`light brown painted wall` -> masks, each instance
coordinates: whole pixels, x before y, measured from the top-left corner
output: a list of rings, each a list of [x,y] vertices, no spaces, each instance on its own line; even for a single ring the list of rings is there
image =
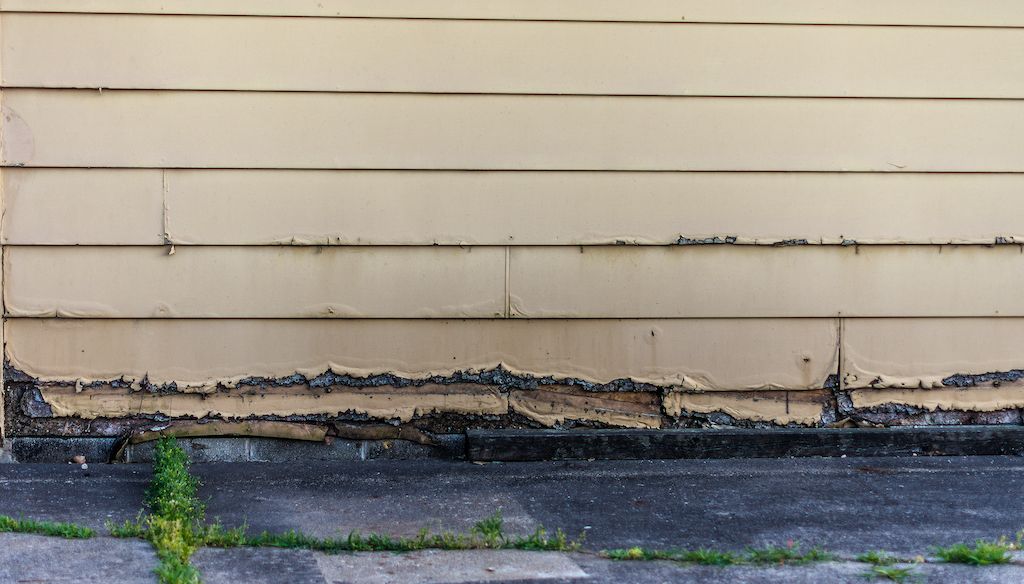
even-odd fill
[[[496,413],[514,411],[547,426],[582,416],[615,426],[662,427],[661,415],[725,412],[741,421],[820,424],[838,390],[858,409],[905,403],[919,408],[985,411],[1024,407],[1015,371],[1023,368],[1024,111],[1024,8],[1012,0],[644,0],[639,2],[499,0],[473,2],[220,0],[165,2],[106,0],[0,0],[0,172],[5,354],[15,368],[46,381],[172,383],[195,394],[251,377],[394,374],[414,378],[504,367],[516,373],[606,383],[627,378],[656,387],[656,398],[589,394],[557,384],[540,391],[384,391],[373,405],[342,392],[324,403],[294,387],[269,402],[238,389],[205,406],[194,394],[155,399],[116,388],[46,390],[55,413],[90,416],[149,411],[243,413],[356,411],[405,419],[428,411]]]

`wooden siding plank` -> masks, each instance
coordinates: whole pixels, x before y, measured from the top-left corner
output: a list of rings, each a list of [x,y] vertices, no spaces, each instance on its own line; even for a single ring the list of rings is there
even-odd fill
[[[122,245],[159,245],[164,243],[162,174],[160,170],[134,170],[112,171],[101,169],[30,169],[8,168],[1,173],[5,212],[2,217],[2,243],[8,244],[83,245],[101,244]]]
[[[5,115],[3,165],[97,167],[364,168],[598,170],[973,171],[1024,171],[1024,100],[970,100],[516,96],[51,90],[9,89],[2,92]]]
[[[366,171],[174,170],[167,172],[168,237],[178,244],[355,244],[366,245],[479,244],[483,245],[660,244],[706,241],[745,244],[773,244],[790,239],[827,244],[1024,242],[1024,230],[1018,217],[1024,216],[1024,174],[692,173]]]
[[[7,315],[11,316],[120,317],[310,317],[314,318],[377,317],[493,317],[505,314],[505,260],[502,248],[415,247],[403,248],[332,247],[181,247],[171,256],[165,247],[71,247],[7,246],[5,255]]]
[[[178,320],[7,319],[7,355],[13,367],[44,380],[109,380],[123,377],[132,382],[146,377],[152,384],[178,383],[179,388],[235,381],[248,377],[282,378],[298,373],[312,378],[330,370],[359,377],[383,373],[421,379],[439,375],[488,370],[502,366],[513,373],[606,383],[621,379],[701,390],[786,389],[819,389],[837,369],[838,328],[835,319],[593,320],[340,320],[234,319]]]
[[[1024,98],[1024,29],[722,25],[667,26],[656,24],[360,19],[297,19],[230,17],[189,17],[16,13],[2,18],[3,86],[11,87],[273,90],[383,92],[660,95],[950,97]]]
[[[99,0],[1,0],[0,11],[50,12],[188,14],[342,17],[588,20],[675,22],[710,22],[789,23],[984,26],[1024,26],[1024,7],[1015,0],[635,0],[629,3],[617,0],[476,0],[469,2],[458,0],[301,0]]]
[[[530,318],[681,317],[965,316],[1024,316],[1024,298],[1017,292],[1024,287],[1024,256],[1018,246],[979,247],[975,246],[887,246],[843,247],[797,246],[780,248],[715,246],[611,247],[513,247],[510,252],[510,303],[512,316]]]

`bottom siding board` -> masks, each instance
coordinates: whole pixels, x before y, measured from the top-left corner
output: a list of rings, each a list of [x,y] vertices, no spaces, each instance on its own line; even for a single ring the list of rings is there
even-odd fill
[[[1024,318],[934,318],[844,319],[842,334],[842,374],[844,386],[850,389],[883,388],[934,389],[981,386],[998,387],[1024,380]]]
[[[1018,342],[1024,332],[1024,318],[899,319],[842,319],[842,387],[832,385],[840,323],[834,319],[560,320],[378,320],[322,321],[10,319],[6,324],[9,394],[20,397],[7,403],[15,431],[47,418],[102,421],[162,415],[177,418],[291,416],[350,416],[404,422],[437,414],[461,417],[460,427],[477,427],[488,415],[495,426],[567,427],[579,424],[602,427],[659,428],[762,424],[822,426],[835,422],[862,425],[1020,423],[1024,400],[1024,368]]]
[[[121,379],[138,386],[143,380],[154,386],[173,384],[179,389],[232,386],[249,377],[285,382],[298,374],[303,380],[343,378],[353,385],[407,383],[436,378],[530,388],[563,380],[579,386],[608,384],[616,389],[675,387],[692,390],[805,390],[826,387],[838,367],[838,322],[834,319],[806,319],[466,320],[364,319],[340,320],[144,319],[140,320],[44,319],[11,319],[6,322],[6,356],[11,368],[42,381],[84,384]],[[383,376],[364,383],[359,379]]]

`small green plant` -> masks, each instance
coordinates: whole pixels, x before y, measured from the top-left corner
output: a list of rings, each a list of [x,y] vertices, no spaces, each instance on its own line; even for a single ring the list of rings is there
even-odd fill
[[[973,547],[966,544],[957,544],[947,547],[940,547],[935,550],[935,555],[944,562],[951,563],[958,563],[979,566],[1010,563],[1011,557],[1009,553],[1010,545],[999,542],[987,542],[983,540],[978,540]]]
[[[801,551],[799,543],[790,542],[784,547],[770,545],[760,548],[747,548],[746,559],[753,564],[805,565],[803,564],[833,560],[834,556],[817,547],[812,548],[806,551]]]
[[[633,547],[626,549],[618,549],[606,550],[601,554],[610,559],[621,561],[635,561],[661,559],[671,559],[666,557],[657,557],[658,552],[651,550],[647,550],[640,547]]]
[[[904,568],[888,565],[874,565],[864,576],[870,579],[877,579],[882,578],[899,583],[904,583],[914,578],[915,574],[911,568]]]
[[[504,547],[508,547],[513,549],[543,551],[576,551],[582,546],[582,536],[578,540],[570,541],[563,530],[557,529],[553,536],[549,536],[547,532],[543,526],[538,526],[534,532],[527,536],[518,537],[510,542],[506,541]]]
[[[734,565],[742,562],[742,558],[732,552],[715,550],[702,548],[694,550],[654,550],[634,547],[626,549],[615,549],[602,552],[603,556],[614,560],[629,561],[643,561],[659,560],[672,561],[682,563],[691,563],[703,565],[722,566]]]
[[[486,547],[495,548],[501,547],[505,540],[503,533],[503,518],[500,509],[490,516],[477,522],[472,529],[472,533],[480,538]]]
[[[115,524],[111,522],[106,522],[106,528],[111,536],[117,538],[145,538],[145,533],[142,524],[143,518],[141,517],[134,522],[127,520],[121,524]]]
[[[0,515],[0,532],[22,533],[61,537],[67,539],[85,539],[92,538],[95,534],[93,530],[89,528],[70,523],[42,521],[27,519],[17,519],[4,515]]]
[[[877,566],[888,566],[896,563],[897,559],[894,557],[879,551],[871,551],[861,555],[856,558],[857,561],[871,564]]]
[[[722,566],[734,565],[740,562],[741,558],[732,552],[698,548],[700,549],[683,552],[682,557],[682,561],[703,565]]]

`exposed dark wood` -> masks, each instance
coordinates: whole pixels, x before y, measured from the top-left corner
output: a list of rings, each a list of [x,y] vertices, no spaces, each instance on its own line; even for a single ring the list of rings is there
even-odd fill
[[[959,455],[1024,454],[1024,426],[976,426],[962,427],[937,426],[929,427],[871,428],[824,428],[759,430],[739,429],[617,430],[467,430],[467,459],[479,461],[521,461],[563,459],[641,459],[830,456]]]

